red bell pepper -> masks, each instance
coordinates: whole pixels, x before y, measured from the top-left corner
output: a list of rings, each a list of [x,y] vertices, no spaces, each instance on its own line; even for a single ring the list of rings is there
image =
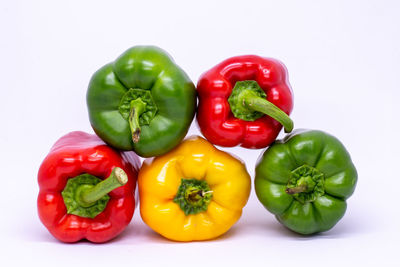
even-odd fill
[[[286,68],[282,63],[274,59],[261,57],[253,55],[248,55],[229,58],[203,74],[200,78],[197,88],[199,97],[197,120],[202,133],[209,141],[217,145],[228,147],[240,145],[247,148],[262,148],[267,146],[275,140],[283,125],[287,133],[293,129],[293,123],[288,116],[292,110],[293,106],[292,92],[288,81]]]
[[[54,237],[64,242],[74,242],[84,239],[98,243],[108,241],[121,233],[131,220],[135,209],[135,198],[134,194],[140,161],[138,157],[132,152],[119,152],[108,146],[96,136],[82,132],[71,132],[58,140],[54,145],[40,167],[38,174],[38,181],[40,189],[37,203],[40,220]]]

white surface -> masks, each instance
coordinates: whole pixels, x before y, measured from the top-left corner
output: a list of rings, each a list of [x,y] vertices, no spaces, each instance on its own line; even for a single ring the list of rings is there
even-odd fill
[[[0,53],[1,130],[0,139],[1,184],[3,189],[0,197],[1,265],[80,266],[91,263],[95,266],[141,266],[141,264],[159,266],[214,266],[219,263],[223,266],[348,266],[352,265],[377,266],[398,266],[399,230],[399,137],[400,5],[398,1],[234,1],[170,1],[150,1],[9,1],[0,5],[1,48]],[[36,177],[37,169],[53,143],[62,135],[73,130],[92,132],[88,121],[85,100],[86,88],[92,73],[104,64],[113,60],[126,49],[136,44],[155,44],[167,50],[196,83],[200,74],[227,57],[249,53],[278,58],[287,65],[295,98],[295,107],[292,115],[296,128],[313,128],[325,130],[337,136],[347,147],[359,172],[359,180],[355,194],[348,200],[348,212],[333,230],[311,237],[301,237],[286,230],[259,203],[253,191],[240,221],[224,236],[214,241],[191,243],[174,243],[161,238],[142,223],[138,211],[130,225],[122,235],[110,243],[95,245],[85,242],[69,245],[57,242],[40,223],[36,211],[36,198],[38,191]],[[255,162],[261,150],[225,149],[246,160],[248,170],[253,177]],[[199,133],[194,122],[189,133]]]

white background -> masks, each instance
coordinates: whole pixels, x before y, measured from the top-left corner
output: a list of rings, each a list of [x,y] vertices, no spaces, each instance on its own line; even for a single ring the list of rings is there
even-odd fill
[[[0,89],[1,95],[0,114],[0,156],[1,176],[0,211],[1,250],[0,262],[2,266],[26,265],[35,266],[142,266],[216,266],[252,266],[345,266],[349,265],[382,266],[398,266],[400,230],[399,199],[399,148],[400,6],[399,1],[215,1],[141,1],[9,1],[0,3]],[[348,201],[348,212],[333,230],[309,237],[296,235],[283,228],[255,197],[254,190],[239,222],[223,237],[210,242],[176,243],[163,239],[143,224],[137,211],[132,222],[122,235],[107,244],[97,245],[86,242],[63,244],[55,240],[40,223],[36,209],[38,167],[53,143],[61,136],[72,130],[92,131],[88,121],[85,99],[87,84],[93,72],[106,63],[113,60],[126,49],[137,44],[156,44],[168,51],[196,84],[200,74],[226,58],[242,54],[255,54],[278,58],[286,64],[295,97],[295,106],[292,115],[296,128],[311,128],[324,130],[338,137],[347,147],[359,172],[359,181],[355,193]],[[244,159],[253,178],[255,161],[262,150],[224,149]],[[190,130],[191,134],[199,134],[195,121]]]

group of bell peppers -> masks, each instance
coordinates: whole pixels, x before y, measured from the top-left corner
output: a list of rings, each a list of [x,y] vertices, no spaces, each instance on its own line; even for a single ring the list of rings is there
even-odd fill
[[[289,116],[293,107],[293,98],[285,66],[278,60],[251,55],[231,57],[202,74],[196,87],[185,73],[164,50],[153,46],[137,46],[127,50],[114,61],[100,68],[91,78],[87,93],[87,103],[90,122],[96,135],[79,132],[72,132],[60,138],[54,145],[40,167],[38,177],[40,190],[37,203],[40,220],[54,237],[64,242],[74,242],[84,239],[97,243],[105,242],[119,235],[131,221],[137,202],[135,191],[138,184],[141,217],[147,225],[162,236],[174,241],[189,241],[213,239],[227,232],[239,219],[250,194],[251,179],[242,160],[218,149],[214,145],[226,147],[240,146],[252,149],[266,148],[257,164],[254,181],[257,198],[284,226],[299,234],[311,234],[331,229],[343,216],[346,210],[346,199],[352,195],[357,181],[357,172],[346,149],[338,139],[324,132],[316,130],[293,130],[293,123]],[[196,112],[199,127],[205,138],[195,136],[184,139]],[[282,140],[275,140],[282,128],[289,134]],[[139,156],[146,158],[141,166]]]

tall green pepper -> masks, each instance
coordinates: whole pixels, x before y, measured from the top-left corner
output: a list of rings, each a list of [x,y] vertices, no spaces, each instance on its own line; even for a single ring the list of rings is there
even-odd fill
[[[257,164],[256,169],[255,185],[256,193],[260,201],[271,213],[275,214],[278,221],[290,229],[301,234],[310,234],[331,229],[343,216],[346,210],[346,199],[352,195],[357,181],[357,172],[346,149],[338,139],[324,132],[315,130],[307,130],[294,132],[281,141],[277,141],[265,151]]]
[[[87,93],[87,100],[90,122],[97,135],[110,145],[120,150],[133,150],[139,155],[145,157],[157,156],[165,153],[173,148],[184,138],[193,119],[196,107],[196,96],[194,84],[182,69],[178,67],[167,53],[158,47],[150,46],[136,46],[127,50],[113,62],[102,67],[92,76]]]

